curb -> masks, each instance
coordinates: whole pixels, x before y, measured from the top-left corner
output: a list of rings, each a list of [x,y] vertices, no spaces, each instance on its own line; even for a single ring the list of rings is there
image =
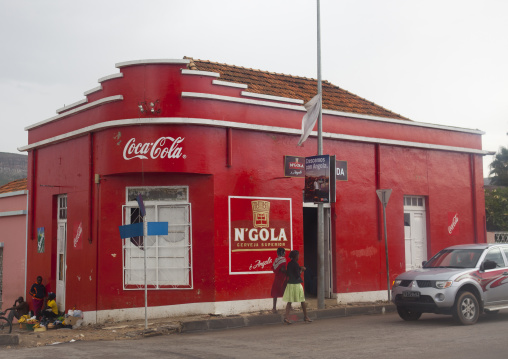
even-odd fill
[[[19,343],[19,335],[17,334],[0,334],[0,346],[14,345],[18,345]]]
[[[276,324],[283,324],[283,315],[279,314],[263,314],[259,315],[255,314],[242,317],[209,319],[209,320],[186,321],[182,322],[179,333],[189,333],[210,330],[216,330],[237,328],[261,325]],[[334,308],[318,310],[309,310],[308,314],[311,319],[320,319],[344,317],[359,315],[363,315],[382,314],[396,311],[394,304],[382,304],[380,305],[375,305],[357,306]],[[301,321],[303,321],[303,312],[298,312],[293,314]]]

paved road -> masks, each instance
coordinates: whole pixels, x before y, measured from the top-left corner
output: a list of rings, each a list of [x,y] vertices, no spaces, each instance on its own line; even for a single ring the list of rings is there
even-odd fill
[[[444,358],[448,359],[491,358],[506,358],[506,329],[508,325],[508,310],[493,316],[482,316],[475,326],[457,326],[452,322],[451,317],[426,314],[417,322],[404,322],[395,314],[360,316],[319,320],[309,324],[300,322],[289,326],[279,325],[269,325],[219,331],[211,331],[188,334],[179,334],[132,340],[125,340],[109,342],[79,342],[36,348],[5,350],[0,351],[0,358],[137,358],[141,357],[189,359],[200,358],[338,358],[413,359]]]

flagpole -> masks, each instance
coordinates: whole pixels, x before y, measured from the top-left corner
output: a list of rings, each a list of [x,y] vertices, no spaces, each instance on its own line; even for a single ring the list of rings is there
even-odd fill
[[[317,297],[318,301],[318,309],[324,309],[324,294],[325,290],[324,285],[325,274],[324,267],[324,208],[323,203],[318,203],[318,231],[317,235],[318,275]],[[318,95],[322,94],[321,65],[321,41],[320,18],[320,0],[317,0],[317,71],[318,75],[317,84]],[[318,123],[318,155],[323,155],[322,123],[322,96],[320,96]]]

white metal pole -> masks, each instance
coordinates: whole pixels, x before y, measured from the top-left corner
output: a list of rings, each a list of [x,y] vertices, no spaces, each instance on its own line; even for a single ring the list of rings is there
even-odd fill
[[[318,309],[325,309],[324,301],[325,285],[324,281],[325,277],[324,264],[324,207],[322,203],[318,203],[318,231],[317,236],[318,272],[318,286],[317,291],[318,305]],[[318,94],[322,94],[321,65],[321,41],[320,18],[320,0],[317,0],[317,66],[318,78],[317,80]],[[322,123],[322,97],[321,95],[318,119],[318,155],[323,155]]]
[[[387,280],[387,289],[388,301],[392,300],[391,299],[390,290],[390,283],[389,266],[388,249],[387,238],[387,234],[386,213],[386,205],[384,202],[383,207],[383,215],[384,227],[385,247],[386,262]]]

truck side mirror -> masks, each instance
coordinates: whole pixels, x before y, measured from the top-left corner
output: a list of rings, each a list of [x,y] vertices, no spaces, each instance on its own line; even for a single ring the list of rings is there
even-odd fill
[[[495,269],[497,266],[496,262],[490,260],[486,260],[481,264],[480,269],[480,270],[484,271],[486,270]]]

